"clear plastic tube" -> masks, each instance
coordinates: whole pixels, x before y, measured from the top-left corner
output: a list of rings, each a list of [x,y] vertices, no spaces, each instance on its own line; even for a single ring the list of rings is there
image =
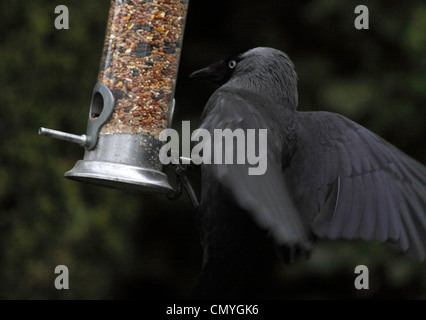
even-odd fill
[[[98,80],[106,85],[112,92],[115,99],[115,107],[111,117],[101,130],[100,135],[117,134],[141,134],[157,137],[162,130],[168,126],[168,112],[172,105],[177,76],[185,23],[189,0],[154,0],[150,1],[132,0],[113,0],[111,5],[104,47]]]

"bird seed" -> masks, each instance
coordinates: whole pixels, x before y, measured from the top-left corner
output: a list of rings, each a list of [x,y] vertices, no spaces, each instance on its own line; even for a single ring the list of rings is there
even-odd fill
[[[151,1],[135,0],[112,0],[98,80],[106,85],[112,92],[115,99],[115,107],[111,117],[101,130],[101,134],[141,134],[157,137],[162,130],[168,126],[168,112],[173,100],[184,29],[189,0],[155,0]]]

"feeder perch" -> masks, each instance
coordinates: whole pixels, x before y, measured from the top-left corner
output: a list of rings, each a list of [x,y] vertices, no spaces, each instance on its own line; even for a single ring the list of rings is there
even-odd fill
[[[93,91],[86,134],[82,135],[75,135],[45,128],[40,128],[40,134],[76,143],[85,147],[84,160],[79,160],[71,170],[65,173],[65,177],[78,181],[139,192],[158,193],[174,193],[168,181],[167,175],[162,172],[162,165],[159,159],[159,151],[164,142],[159,141],[160,132],[171,125],[174,108],[174,94],[181,51],[185,23],[189,0],[156,0],[152,1],[130,0],[113,0],[111,4],[104,46],[98,79]]]

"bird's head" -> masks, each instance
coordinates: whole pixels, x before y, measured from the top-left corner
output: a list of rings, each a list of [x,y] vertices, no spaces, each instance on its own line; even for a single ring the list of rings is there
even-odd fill
[[[190,78],[209,80],[221,85],[254,91],[262,95],[266,95],[276,102],[295,110],[298,104],[297,81],[297,76],[292,62],[284,52],[272,48],[262,47],[258,47],[240,54],[233,56],[227,58],[191,74]]]

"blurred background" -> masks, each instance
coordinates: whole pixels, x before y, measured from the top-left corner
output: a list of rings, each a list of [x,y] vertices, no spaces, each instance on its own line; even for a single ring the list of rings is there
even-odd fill
[[[161,196],[145,196],[92,186],[68,180],[62,177],[83,155],[83,149],[76,145],[37,135],[39,126],[80,134],[85,133],[92,90],[97,78],[110,0],[22,0],[0,2],[0,299],[58,299],[185,298],[195,281],[201,267],[201,249],[192,206],[185,195],[175,202]],[[191,72],[236,52],[259,46],[271,46],[287,52],[295,64],[299,79],[299,110],[325,110],[340,113],[374,131],[422,163],[426,163],[426,5],[424,1],[364,0],[370,11],[370,30],[354,29],[354,10],[359,1],[317,0],[272,0],[254,1],[232,0],[194,1],[190,4],[176,93],[177,106],[173,125],[177,130],[182,120],[191,120],[192,129],[196,128],[204,105],[216,86],[187,79]],[[269,275],[258,280],[264,283],[264,290],[256,294],[261,298],[361,298],[426,298],[426,265],[410,261],[379,243],[323,241],[317,244],[311,258],[285,267],[272,253],[266,264]],[[354,289],[355,265],[368,265],[370,273],[370,291]],[[56,290],[54,268],[62,264],[68,266],[70,273],[70,290]],[[56,30],[54,8],[60,4],[69,6],[70,30]]]

